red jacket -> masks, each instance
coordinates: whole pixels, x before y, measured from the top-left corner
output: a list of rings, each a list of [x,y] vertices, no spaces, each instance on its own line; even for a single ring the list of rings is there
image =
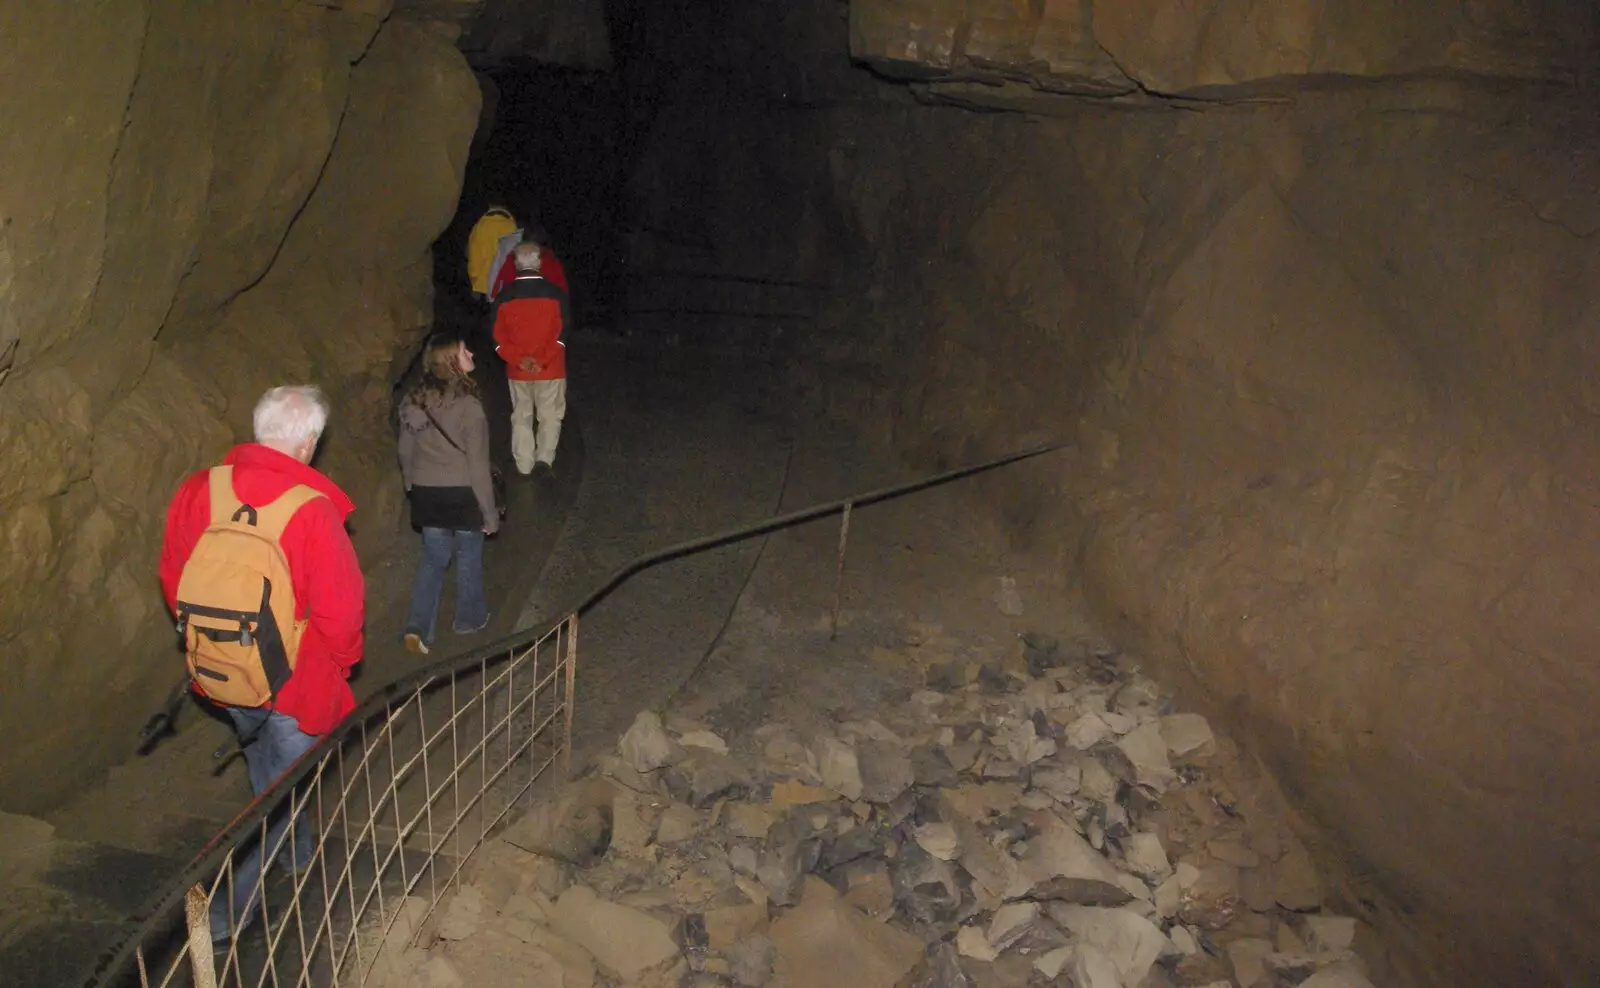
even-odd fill
[[[505,362],[508,379],[518,381],[562,379],[566,378],[564,334],[568,310],[565,293],[540,275],[523,274],[506,287],[495,304],[493,332],[497,352]],[[524,370],[520,364],[527,357],[538,364],[538,370]]]
[[[295,718],[303,733],[324,735],[355,707],[347,677],[363,652],[364,579],[344,523],[354,506],[346,494],[319,471],[269,447],[249,442],[232,448],[223,461],[233,466],[234,491],[243,503],[264,505],[295,485],[304,484],[326,495],[304,504],[287,525],[280,541],[292,575],[297,617],[308,622],[300,644],[295,670],[276,698],[275,710]],[[210,521],[209,472],[202,470],[185,479],[169,506],[159,576],[169,608],[175,611],[177,585],[184,565]]]
[[[547,246],[541,246],[539,274],[570,297],[568,281],[562,264],[551,249]],[[493,278],[488,296],[491,301],[497,300],[502,290],[517,277],[514,258],[508,254],[500,270]]]

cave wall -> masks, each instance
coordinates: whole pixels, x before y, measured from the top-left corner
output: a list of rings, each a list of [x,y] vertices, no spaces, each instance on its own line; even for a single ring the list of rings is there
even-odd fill
[[[391,14],[389,2],[304,3],[137,0],[56,5],[46,17],[33,2],[0,1],[0,62],[9,70],[0,97],[0,128],[9,152],[0,161],[0,519],[0,652],[9,684],[0,697],[0,809],[38,813],[132,751],[137,730],[182,669],[154,575],[165,505],[180,479],[249,435],[251,407],[262,390],[276,383],[317,382],[329,394],[334,413],[318,464],[353,495],[358,550],[369,560],[392,537],[400,515],[385,420],[392,368],[431,322],[430,242],[452,215],[478,110],[478,86],[454,44],[456,29]]]
[[[1600,846],[1588,806],[1600,774],[1600,756],[1581,740],[1600,693],[1595,667],[1600,449],[1596,390],[1600,131],[1580,92],[1470,78],[1419,77],[1276,89],[1243,102],[1125,109],[1101,102],[1056,102],[1050,116],[984,115],[926,105],[927,92],[882,88],[870,97],[774,108],[705,78],[665,120],[713,105],[724,138],[662,126],[639,177],[638,210],[692,214],[729,264],[777,275],[833,278],[837,299],[792,361],[800,388],[919,466],[948,465],[1052,436],[1076,442],[1059,466],[981,479],[976,503],[1036,569],[1038,586],[1071,579],[1144,657],[1250,746],[1290,795],[1343,904],[1386,935],[1401,984],[1581,984],[1600,980],[1600,955],[1588,935],[1600,909],[1589,866]],[[783,255],[814,210],[828,249]]]
[[[873,368],[867,387],[829,380],[824,360],[813,386],[874,423],[901,452],[927,465],[1007,449],[1041,434],[1076,439],[1079,448],[1052,484],[995,480],[983,492],[1016,547],[1077,578],[1105,616],[1248,740],[1300,807],[1352,906],[1393,937],[1420,984],[1587,983],[1600,968],[1589,934],[1600,904],[1585,867],[1600,847],[1589,820],[1600,757],[1579,741],[1600,694],[1595,668],[1600,444],[1595,427],[1600,263],[1592,248],[1600,167],[1592,122],[1578,108],[1428,83],[1300,99],[1284,107],[1163,116],[1086,112],[1068,123],[951,119],[947,111],[871,111],[844,126],[854,153],[833,158],[837,199],[877,257],[894,256],[854,300],[825,337],[835,359]],[[943,152],[969,163],[958,175],[937,167]]]
[[[1591,70],[1594,52],[1595,12],[1584,0],[1387,0],[1284,0],[1266,4],[1251,0],[1044,0],[1024,5],[1005,0],[854,0],[849,5],[851,55],[886,75],[915,80],[929,93],[959,96],[966,81],[995,85],[1010,82],[1041,91],[1109,95],[1151,92],[1169,95],[1291,77],[1333,75],[1368,77],[1443,71],[1522,79],[1572,79]]]

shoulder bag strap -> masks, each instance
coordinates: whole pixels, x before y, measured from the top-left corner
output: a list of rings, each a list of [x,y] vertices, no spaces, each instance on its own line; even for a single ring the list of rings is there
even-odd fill
[[[431,411],[424,406],[420,406],[428,419],[441,435],[452,447],[465,456],[465,450],[455,441],[434,416]]]

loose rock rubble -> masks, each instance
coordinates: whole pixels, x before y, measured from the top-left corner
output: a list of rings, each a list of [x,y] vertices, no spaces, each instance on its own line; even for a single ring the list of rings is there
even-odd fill
[[[1323,910],[1321,884],[1305,848],[1275,821],[1247,820],[1218,767],[1220,745],[1202,716],[1171,712],[1157,685],[1110,651],[1029,634],[1016,655],[991,663],[927,668],[924,686],[895,708],[839,717],[824,731],[770,722],[746,737],[722,737],[702,725],[642,712],[612,754],[597,760],[593,771],[480,849],[459,888],[422,924],[426,903],[407,899],[397,929],[410,946],[385,945],[374,984],[436,988],[659,986],[777,988],[994,988],[1051,984],[1081,988],[1370,988],[1365,962],[1353,950],[1359,924]]]

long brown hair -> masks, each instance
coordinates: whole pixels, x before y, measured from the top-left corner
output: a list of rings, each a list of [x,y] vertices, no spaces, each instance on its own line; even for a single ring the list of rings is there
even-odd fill
[[[452,334],[436,333],[426,341],[421,361],[421,371],[411,391],[411,398],[419,404],[436,405],[463,395],[477,397],[479,392],[476,383],[469,374],[461,370],[457,354],[465,342]]]

